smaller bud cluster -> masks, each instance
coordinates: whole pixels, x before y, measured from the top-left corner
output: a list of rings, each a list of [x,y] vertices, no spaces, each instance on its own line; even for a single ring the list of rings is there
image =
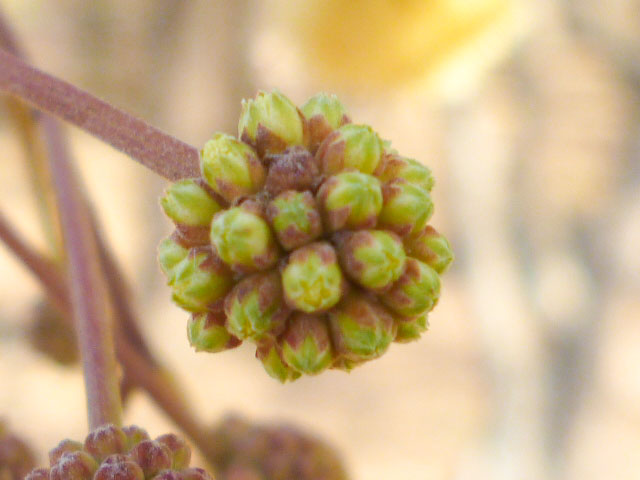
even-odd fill
[[[330,368],[347,370],[381,356],[393,341],[401,343],[416,339],[427,329],[427,315],[439,300],[440,276],[454,258],[447,240],[428,224],[434,210],[430,194],[434,182],[430,169],[418,162],[400,155],[368,125],[353,124],[337,97],[320,93],[298,108],[282,93],[274,91],[243,102],[237,138],[219,132],[205,144],[200,157],[201,177],[180,181],[170,186],[160,204],[177,229],[160,244],[159,261],[171,288],[175,303],[192,314],[188,324],[188,340],[197,351],[221,352],[248,340],[256,345],[256,355],[270,375],[283,382],[318,373]]]
[[[35,457],[30,447],[21,439],[10,431],[6,426],[2,420],[0,420],[0,480],[22,480],[35,465]]]
[[[216,471],[216,479],[221,480],[344,480],[348,478],[344,467],[336,451],[325,443],[292,427],[284,425],[267,426],[257,425],[234,416],[228,416],[213,429],[211,443],[214,447],[209,458]]]
[[[34,306],[32,314],[33,318],[28,327],[27,336],[29,343],[34,349],[60,365],[69,366],[76,364],[79,359],[79,355],[75,333],[71,323],[65,319],[59,311],[47,300],[41,300]]]
[[[189,467],[191,452],[190,447],[179,437],[173,434],[164,434],[152,441],[146,431],[136,426],[131,426],[120,428],[113,425],[105,425],[89,433],[83,443],[66,439],[49,452],[49,468],[37,468],[27,475],[25,480],[202,480],[211,480],[210,476],[202,469]]]

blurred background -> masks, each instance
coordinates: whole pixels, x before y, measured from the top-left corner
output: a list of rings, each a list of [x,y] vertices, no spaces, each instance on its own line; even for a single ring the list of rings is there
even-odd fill
[[[287,421],[314,432],[340,449],[353,480],[528,479],[639,479],[640,475],[640,4],[638,0],[230,0],[194,1],[166,0],[86,1],[0,0],[0,7],[20,35],[35,65],[94,93],[197,147],[219,130],[235,134],[241,99],[276,86],[299,104],[319,90],[337,93],[356,122],[371,124],[404,155],[418,159],[434,170],[436,213],[431,223],[450,239],[458,259],[444,277],[441,302],[430,316],[431,328],[418,343],[392,346],[387,355],[348,374],[333,371],[282,386],[267,376],[249,347],[214,355],[192,352],[185,337],[186,314],[173,305],[156,262],[156,244],[172,230],[157,201],[167,182],[89,136],[68,126],[71,146],[106,235],[126,273],[145,332],[155,352],[173,368],[201,417],[212,423],[231,410],[261,422]],[[44,295],[36,282],[2,245],[0,259],[0,414],[42,453],[65,437],[82,438],[87,431],[81,368],[58,366],[27,345],[27,330]],[[37,202],[16,134],[0,106],[0,206],[23,235],[45,252],[50,246],[37,214]],[[145,395],[134,392],[126,409],[126,422],[144,425],[153,436],[175,428]]]

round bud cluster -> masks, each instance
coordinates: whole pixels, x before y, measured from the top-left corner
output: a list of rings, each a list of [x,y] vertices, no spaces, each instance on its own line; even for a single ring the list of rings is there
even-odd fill
[[[130,426],[121,428],[113,425],[105,425],[89,433],[83,443],[66,439],[49,452],[49,467],[34,469],[24,480],[204,480],[211,480],[211,476],[199,468],[189,468],[191,453],[190,447],[179,437],[173,434],[164,434],[151,441],[146,431],[136,426]]]
[[[28,445],[14,434],[7,428],[2,420],[0,420],[0,480],[22,480],[29,471],[34,467],[35,461],[34,453]]]
[[[439,300],[440,276],[454,258],[447,240],[427,224],[433,212],[431,171],[421,163],[398,154],[368,126],[352,123],[340,101],[333,95],[317,94],[299,108],[278,91],[269,93],[259,92],[255,99],[244,101],[237,138],[219,132],[202,148],[200,162],[202,177],[182,180],[170,186],[160,204],[177,228],[159,247],[159,261],[171,287],[175,303],[193,314],[188,324],[188,338],[197,351],[217,352],[232,348],[247,340],[256,344],[256,355],[270,375],[283,382],[331,368],[347,370],[383,354],[391,342],[407,342],[418,338],[427,328],[427,314]]]
[[[211,444],[215,446],[208,458],[214,466],[217,480],[345,480],[349,477],[336,451],[325,443],[292,427],[285,425],[266,426],[253,424],[234,416],[228,416],[213,429]]]

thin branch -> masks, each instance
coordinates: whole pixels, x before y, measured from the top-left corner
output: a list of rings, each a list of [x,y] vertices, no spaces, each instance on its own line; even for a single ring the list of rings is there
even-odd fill
[[[57,116],[90,133],[125,153],[157,173],[171,180],[199,175],[198,161],[199,155],[197,149],[116,108],[84,91],[70,84],[32,67],[13,55],[0,50],[0,91],[13,95],[31,104],[37,108]]]
[[[87,397],[87,406],[90,431],[106,423],[121,424],[122,418],[122,410],[112,329],[113,323],[107,290],[98,259],[99,255],[88,211],[74,179],[75,173],[64,157],[57,152],[65,147],[60,144],[52,146],[50,161],[53,182],[60,211],[61,223],[64,235],[73,313],[81,356]]]

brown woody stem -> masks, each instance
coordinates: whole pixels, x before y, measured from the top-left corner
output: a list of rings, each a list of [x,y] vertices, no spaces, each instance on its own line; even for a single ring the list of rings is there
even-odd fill
[[[199,172],[198,161],[199,155],[197,149],[124,112],[62,80],[58,79],[35,68],[7,52],[0,50],[0,91],[13,95],[31,104],[36,108],[55,115],[92,134],[146,166],[158,174],[170,180],[197,176]]]

